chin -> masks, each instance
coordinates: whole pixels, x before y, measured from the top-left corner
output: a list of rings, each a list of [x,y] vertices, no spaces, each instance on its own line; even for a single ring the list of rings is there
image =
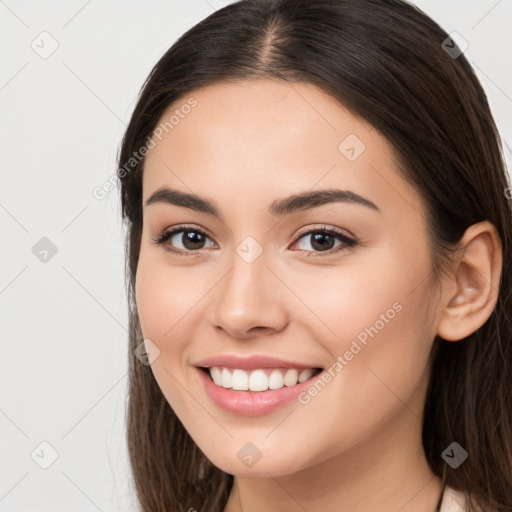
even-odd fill
[[[283,454],[279,455],[275,453],[271,453],[266,456],[263,451],[260,458],[254,461],[248,460],[244,461],[244,454],[229,455],[226,449],[223,453],[205,454],[210,461],[217,467],[226,473],[238,476],[259,478],[282,477],[294,474],[304,468],[298,464],[296,454],[290,454],[290,456]]]

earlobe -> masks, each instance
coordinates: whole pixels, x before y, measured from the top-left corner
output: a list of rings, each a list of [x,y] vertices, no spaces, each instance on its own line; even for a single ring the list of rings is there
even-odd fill
[[[448,341],[458,341],[468,336],[480,328],[490,316],[497,302],[502,266],[502,253],[500,240],[495,226],[487,220],[468,227],[460,242],[462,255],[458,257],[451,280],[444,283],[444,291],[443,296],[446,303],[442,305],[437,332],[438,336]]]

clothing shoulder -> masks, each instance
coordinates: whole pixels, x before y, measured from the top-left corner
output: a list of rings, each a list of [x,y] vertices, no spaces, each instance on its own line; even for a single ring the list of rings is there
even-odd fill
[[[447,486],[444,494],[441,507],[440,512],[466,512],[464,507],[466,503],[465,495],[463,492],[459,491]],[[475,504],[476,510],[480,512],[484,512],[482,508],[477,504]]]
[[[464,512],[465,497],[464,493],[447,486],[445,490],[440,511],[441,512]]]

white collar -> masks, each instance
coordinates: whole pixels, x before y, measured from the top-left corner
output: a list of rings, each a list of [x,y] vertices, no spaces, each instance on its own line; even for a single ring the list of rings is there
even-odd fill
[[[452,487],[446,486],[443,498],[441,507],[440,512],[464,512],[465,496],[463,492],[453,489]]]

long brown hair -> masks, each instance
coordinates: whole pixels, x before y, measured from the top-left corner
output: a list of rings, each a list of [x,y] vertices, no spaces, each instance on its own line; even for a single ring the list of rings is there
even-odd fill
[[[129,396],[127,414],[127,440],[136,493],[143,511],[154,512],[192,510],[222,512],[233,484],[233,477],[213,465],[200,451],[164,397],[149,366],[140,363],[133,352],[143,339],[138,317],[134,289],[142,229],[142,176],[145,158],[137,158],[168,106],[196,89],[216,82],[270,78],[316,85],[380,131],[394,147],[399,173],[419,191],[428,211],[428,233],[435,276],[440,277],[450,259],[451,249],[470,225],[486,219],[495,224],[502,243],[503,263],[498,301],[490,317],[482,327],[460,342],[451,343],[436,337],[422,433],[423,445],[430,468],[448,485],[467,494],[469,510],[473,510],[473,499],[487,511],[512,511],[512,244],[512,210],[501,141],[484,92],[468,61],[445,31],[419,9],[400,0],[241,0],[216,11],[182,35],[153,68],[142,89],[118,154],[122,215],[126,225],[126,284],[129,303]],[[442,453],[455,439],[470,455],[456,470],[443,462]]]

